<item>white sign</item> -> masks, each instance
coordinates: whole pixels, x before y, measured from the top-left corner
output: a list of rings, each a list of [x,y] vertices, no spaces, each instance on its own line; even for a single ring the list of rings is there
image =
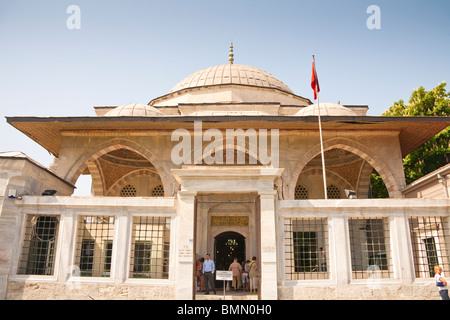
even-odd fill
[[[216,273],[216,280],[231,281],[233,280],[233,272],[231,271],[221,271],[217,270]]]

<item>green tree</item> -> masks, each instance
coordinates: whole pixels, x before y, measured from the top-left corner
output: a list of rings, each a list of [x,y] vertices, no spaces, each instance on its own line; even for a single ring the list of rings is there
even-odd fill
[[[450,162],[450,127],[447,127],[420,147],[406,156],[403,164],[405,172],[406,183],[408,184]],[[411,96],[407,105],[402,99],[396,102],[387,110],[382,114],[385,116],[450,116],[450,92],[445,91],[446,83],[443,82],[432,90],[427,92],[422,86],[412,92]],[[373,197],[382,196],[386,193],[380,190],[380,183],[376,173],[374,173],[371,180],[372,182]]]

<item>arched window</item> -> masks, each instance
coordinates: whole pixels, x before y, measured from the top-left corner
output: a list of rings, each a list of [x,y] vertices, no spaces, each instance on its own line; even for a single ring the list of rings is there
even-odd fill
[[[136,195],[136,188],[134,186],[130,185],[125,185],[127,186],[123,187],[120,193],[120,196],[123,197],[135,197]]]
[[[159,185],[155,187],[152,192],[152,196],[155,197],[163,197],[164,195],[164,189],[162,185]]]
[[[338,187],[334,185],[329,185],[327,188],[327,198],[330,199],[339,199],[341,198],[340,191]]]
[[[295,189],[295,198],[296,200],[303,199],[308,199],[308,191],[305,187],[301,185],[297,185]]]

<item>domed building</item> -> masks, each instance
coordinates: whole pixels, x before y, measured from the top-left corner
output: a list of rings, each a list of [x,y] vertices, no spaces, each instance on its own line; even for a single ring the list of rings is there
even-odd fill
[[[196,291],[198,259],[209,253],[217,271],[226,271],[235,257],[241,262],[256,256],[259,273],[257,294],[247,294],[246,299],[418,299],[435,294],[431,264],[439,264],[449,271],[448,251],[450,199],[406,199],[403,158],[450,124],[449,117],[393,117],[367,116],[368,105],[314,104],[311,100],[295,93],[284,83],[266,71],[235,63],[231,46],[228,63],[211,66],[188,75],[163,96],[150,98],[149,102],[95,108],[95,116],[77,117],[6,117],[7,122],[54,155],[54,162],[47,169],[20,153],[0,153],[0,170],[4,193],[0,210],[0,297],[7,299],[98,299],[205,299],[204,293]],[[380,174],[389,195],[389,199],[372,199],[370,177],[373,172]],[[72,196],[76,184],[81,175],[92,177],[91,196]],[[217,292],[224,282],[216,280]],[[319,130],[319,108],[322,137]]]

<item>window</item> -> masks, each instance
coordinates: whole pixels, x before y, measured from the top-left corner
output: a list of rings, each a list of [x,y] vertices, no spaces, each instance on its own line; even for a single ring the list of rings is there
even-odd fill
[[[39,275],[53,275],[54,272],[55,256],[57,240],[59,224],[59,216],[31,215],[26,215],[24,238],[20,262],[18,269],[18,274]]]
[[[123,197],[135,197],[137,192],[135,187],[131,185],[125,185],[127,186],[123,187],[120,193],[120,196]]]
[[[131,246],[132,250],[130,260],[130,277],[135,278],[144,278],[167,279],[169,270],[170,230],[170,219],[162,217],[133,217],[132,242]]]
[[[114,233],[114,217],[106,216],[79,216],[78,220],[76,249],[75,260],[75,264],[79,266],[81,276],[98,277],[106,277],[110,276],[110,272],[112,252]]]
[[[297,185],[295,189],[295,198],[296,200],[303,199],[308,199],[308,191],[305,187],[301,185]]]
[[[327,256],[328,246],[328,242],[327,219],[323,218],[304,218],[300,219],[285,219],[285,251],[286,279],[291,280],[318,279],[324,279],[328,278]]]
[[[155,187],[152,191],[152,196],[155,197],[164,197],[164,189],[162,185],[159,185]]]
[[[434,277],[434,265],[440,265],[445,273],[449,271],[449,259],[447,246],[449,238],[448,218],[435,217],[431,216],[432,217],[410,217],[409,221],[412,245],[415,273],[416,277],[421,278]]]
[[[330,185],[328,186],[327,187],[327,198],[330,199],[339,199],[341,198],[340,191],[338,187],[334,185]]]
[[[353,275],[353,279],[364,279],[389,278],[392,271],[389,250],[389,224],[387,219],[381,218],[375,218],[371,219],[363,218],[350,218],[349,223],[352,267]]]

